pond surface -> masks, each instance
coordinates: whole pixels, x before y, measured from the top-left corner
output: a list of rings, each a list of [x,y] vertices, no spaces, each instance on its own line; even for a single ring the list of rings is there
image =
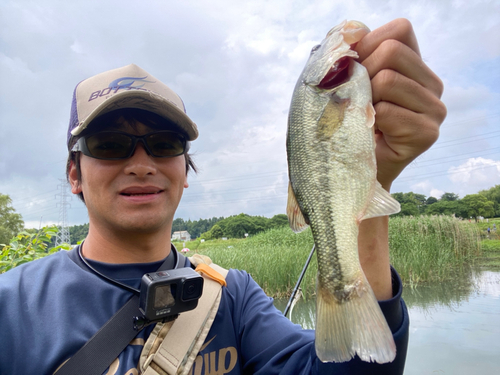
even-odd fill
[[[413,289],[406,287],[403,296],[409,309],[410,319],[410,339],[405,371],[405,375],[422,375],[447,374],[451,375],[500,374],[500,272],[496,271],[480,270],[467,272],[455,281],[418,287]],[[292,310],[292,321],[301,325],[305,328],[314,328],[315,310],[315,302],[300,300]],[[274,304],[283,312],[287,301],[277,300]]]

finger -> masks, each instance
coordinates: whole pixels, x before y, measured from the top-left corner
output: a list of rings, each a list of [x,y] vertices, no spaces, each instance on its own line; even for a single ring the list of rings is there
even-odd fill
[[[381,142],[382,138],[384,143],[387,147],[378,147],[377,150],[384,160],[401,161],[410,161],[429,148],[437,139],[439,135],[439,128],[440,122],[425,114],[416,113],[389,102],[380,102],[375,105],[376,115],[376,121],[375,125],[377,130],[377,142]]]
[[[392,39],[400,42],[411,48],[420,57],[420,52],[417,40],[411,23],[406,19],[400,18],[390,22],[366,35],[357,45],[355,49],[358,53],[360,62],[364,61],[367,57],[373,53],[383,41]]]
[[[364,60],[362,64],[367,70],[371,79],[381,71],[385,69],[390,69],[401,74],[428,89],[439,99],[443,92],[443,83],[439,78],[422,60],[413,50],[401,42],[394,40],[386,40],[380,44],[378,48],[368,57]]]
[[[375,130],[377,169],[377,179],[386,190],[390,190],[391,184],[404,169],[411,162],[423,152],[432,146],[437,139],[439,134],[439,122],[431,119],[425,114],[416,113],[391,103],[382,101],[375,105],[376,115]]]
[[[446,115],[446,108],[439,98],[432,93],[426,88],[415,81],[393,70],[385,69],[377,73],[372,80],[372,92],[374,105],[381,101],[385,102],[389,102],[417,113],[425,113],[439,123],[443,121]]]

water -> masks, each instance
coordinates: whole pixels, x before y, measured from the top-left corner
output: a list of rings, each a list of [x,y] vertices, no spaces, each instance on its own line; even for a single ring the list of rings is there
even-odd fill
[[[406,287],[403,296],[409,309],[410,319],[410,339],[405,371],[405,375],[425,375],[446,374],[453,375],[500,374],[500,271],[470,271],[452,282],[442,283],[412,289]],[[301,301],[292,310],[292,321],[301,325],[305,328],[313,328],[315,316],[315,301]],[[287,301],[279,300],[274,304],[283,311]]]

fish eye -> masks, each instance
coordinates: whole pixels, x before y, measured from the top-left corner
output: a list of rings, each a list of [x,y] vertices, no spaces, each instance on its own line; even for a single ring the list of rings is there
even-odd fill
[[[314,46],[311,51],[311,54],[317,51],[321,46],[319,43],[318,45]]]

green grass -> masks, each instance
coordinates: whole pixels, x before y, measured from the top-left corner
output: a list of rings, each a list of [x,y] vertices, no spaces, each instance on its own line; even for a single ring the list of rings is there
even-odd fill
[[[500,218],[491,218],[485,219],[475,224],[480,232],[482,240],[481,242],[483,253],[479,260],[481,266],[485,268],[498,270],[500,267]],[[496,224],[496,231],[493,230],[493,224]],[[487,228],[490,227],[490,233],[488,236]]]
[[[500,231],[500,218],[491,218],[487,219],[483,219],[483,220],[476,223],[482,234],[487,232],[487,228],[490,227],[492,231],[493,229],[493,224],[496,224],[497,230],[497,232]]]
[[[487,239],[482,241],[482,250],[485,252],[483,253],[495,252],[499,252],[500,250],[500,239]]]
[[[481,254],[481,245],[478,228],[475,224],[444,216],[409,218],[390,218],[389,236],[391,252],[391,262],[401,275],[404,284],[414,286],[421,283],[448,280],[454,277],[461,268],[476,261]],[[301,272],[313,244],[310,229],[296,235],[287,226],[263,232],[245,239],[214,240],[202,242],[198,240],[187,242],[185,246],[191,250],[188,256],[196,252],[209,256],[214,262],[225,268],[245,269],[255,279],[268,295],[278,298],[289,296]],[[306,299],[314,294],[317,269],[316,257],[313,258],[301,286]],[[182,249],[182,243],[176,243],[177,249]]]
[[[453,278],[462,267],[472,264],[481,253],[481,247],[480,234],[477,226],[473,223],[448,216],[423,216],[419,217],[398,217],[390,219],[389,237],[391,256],[391,262],[401,275],[404,283],[413,286],[423,282],[442,281]]]
[[[481,241],[481,243],[483,252],[480,261],[481,266],[490,269],[500,270],[500,239],[485,239]]]
[[[246,239],[236,239],[224,241],[220,240],[212,240],[203,242],[193,241],[185,244],[191,251],[186,255],[191,256],[194,251],[209,256],[213,262],[225,268],[232,268],[245,270],[257,281],[267,294],[276,298],[285,297],[290,295],[306,261],[313,244],[312,236],[309,229],[297,235],[287,227],[268,230]],[[309,297],[314,293],[317,268],[316,258],[313,257],[301,286],[305,298]]]

